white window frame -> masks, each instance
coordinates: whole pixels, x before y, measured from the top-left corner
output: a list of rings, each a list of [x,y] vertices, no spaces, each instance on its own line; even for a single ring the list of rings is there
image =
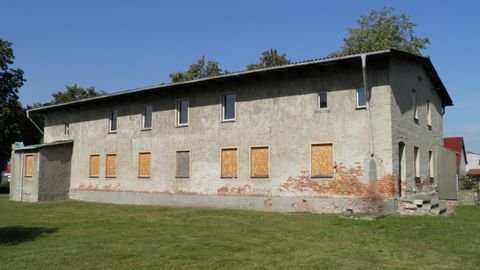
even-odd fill
[[[224,122],[231,122],[236,121],[237,109],[236,102],[237,104],[236,93],[234,92],[231,92],[227,93],[223,93],[221,97],[221,121]],[[232,118],[225,118],[226,97],[226,96],[231,95],[235,96],[234,109],[234,117]]]
[[[328,106],[328,91],[325,91],[323,90],[318,92],[318,101],[317,101],[318,103],[317,108],[320,109],[326,109],[330,108]],[[321,107],[321,103],[322,101],[321,97],[321,93],[325,93],[326,97],[326,107]]]
[[[188,98],[181,98],[176,100],[176,126],[179,127],[185,127],[189,125],[189,119],[190,121],[189,114],[190,102]],[[188,102],[187,111],[187,122],[185,123],[180,123],[181,105],[182,101],[183,102],[186,101]]]
[[[361,86],[356,88],[356,108],[366,108],[367,104],[367,95],[366,90],[364,86]],[[359,90],[362,89],[363,89],[365,93],[365,103],[364,105],[360,105],[359,102]]]
[[[151,104],[147,104],[149,105],[144,105],[143,108],[142,113],[141,130],[151,130],[153,127],[153,105]],[[146,113],[148,107],[151,107],[151,126],[149,127],[145,127],[145,123]]]
[[[414,121],[418,122],[419,118],[418,102],[417,98],[417,94],[415,90],[412,91],[413,95],[413,117]]]
[[[433,151],[429,150],[428,152],[429,156],[429,176],[431,179],[434,178],[434,164],[433,155]]]
[[[416,178],[420,178],[421,171],[420,168],[420,149],[418,146],[414,146],[413,150],[414,158],[413,163],[414,161],[414,177]]]
[[[108,118],[108,133],[116,133],[118,130],[118,111],[116,110],[111,110],[113,111],[109,111]],[[112,119],[112,115],[115,114],[116,129],[113,130],[112,127],[112,123],[113,123]]]
[[[65,123],[64,126],[64,134],[65,136],[69,136],[70,134],[70,128],[69,123]]]
[[[426,105],[427,103],[427,124],[430,129],[432,126],[432,110],[431,105],[432,105],[430,101],[431,100],[427,100]]]

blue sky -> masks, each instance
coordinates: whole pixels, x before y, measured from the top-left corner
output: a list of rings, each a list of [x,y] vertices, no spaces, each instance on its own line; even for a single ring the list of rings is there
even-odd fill
[[[257,1],[145,1],[110,1],[106,0],[58,1],[14,1],[0,0],[2,9],[0,38],[13,42],[16,66],[24,70],[27,81],[20,91],[21,103],[26,104],[49,101],[53,92],[65,89],[65,85],[77,84],[84,87],[94,86],[98,89],[110,92],[151,85],[169,81],[168,73],[184,70],[203,54],[209,60],[219,61],[222,68],[232,71],[244,69],[246,65],[257,61],[262,51],[273,47],[286,54],[293,61],[323,57],[340,47],[349,27],[354,27],[359,16],[384,6],[393,6],[400,12],[409,13],[413,22],[417,23],[416,35],[429,37],[432,43],[423,53],[430,57],[454,101],[455,107],[448,107],[444,119],[444,136],[465,136],[467,150],[480,153],[480,87],[476,81],[479,75],[480,51],[480,1]]]

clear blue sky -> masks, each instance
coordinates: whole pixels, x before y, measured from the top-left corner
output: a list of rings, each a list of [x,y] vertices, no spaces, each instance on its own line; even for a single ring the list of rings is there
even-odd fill
[[[322,57],[339,48],[348,28],[355,26],[358,17],[382,6],[394,6],[398,11],[411,15],[412,21],[418,24],[416,34],[430,38],[432,44],[422,53],[429,55],[454,101],[455,107],[448,107],[444,120],[444,136],[465,136],[467,150],[480,153],[480,85],[477,81],[480,76],[480,1],[254,1],[145,1],[110,1],[104,0],[60,1],[44,1],[0,0],[1,13],[0,38],[12,41],[16,58],[15,65],[25,71],[26,83],[19,93],[23,105],[49,101],[53,92],[65,89],[65,85],[77,84],[84,87],[94,86],[98,89],[110,92],[151,85],[169,81],[168,73],[185,69],[203,54],[210,60],[219,61],[222,68],[232,71],[244,69],[246,65],[257,61],[262,51],[269,48],[276,48],[294,61]]]

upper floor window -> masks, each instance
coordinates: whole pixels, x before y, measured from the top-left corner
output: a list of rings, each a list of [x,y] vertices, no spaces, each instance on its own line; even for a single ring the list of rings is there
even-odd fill
[[[236,107],[235,109],[236,103],[236,95],[234,94],[226,94],[222,96],[222,121],[231,121],[235,120],[236,114],[235,116],[236,111],[235,113]]]
[[[150,129],[152,128],[152,124],[153,106],[151,105],[147,105],[146,107],[145,105],[142,115],[142,129]]]
[[[117,124],[118,112],[116,111],[110,111],[109,116],[109,132],[116,132],[117,130]]]
[[[320,91],[318,97],[318,104],[319,108],[326,108],[328,107],[327,98],[327,91]]]
[[[432,119],[431,104],[429,100],[428,99],[426,104],[427,106],[427,123],[428,127],[430,127],[431,129],[432,123]]]
[[[64,135],[69,135],[70,131],[69,124],[67,123],[65,124],[64,125]]]
[[[367,101],[365,88],[364,87],[360,87],[356,89],[357,104],[357,108],[365,108],[366,106]]]
[[[417,95],[415,90],[413,90],[413,107],[414,119],[417,123],[418,122],[419,116],[418,108],[418,104]]]
[[[189,122],[189,100],[187,99],[181,99],[176,102],[177,117],[177,126],[187,126]]]

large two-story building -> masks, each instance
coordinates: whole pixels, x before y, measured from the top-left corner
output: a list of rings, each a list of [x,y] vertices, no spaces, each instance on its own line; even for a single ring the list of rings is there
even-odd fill
[[[443,149],[443,114],[452,101],[429,58],[392,49],[302,62],[282,66],[235,73],[191,81],[130,90],[72,102],[33,109],[28,113],[41,115],[45,118],[44,145],[15,147],[12,152],[13,169],[11,199],[33,201],[56,198],[115,203],[213,207],[278,211],[305,211],[322,212],[363,211],[369,196],[381,196],[386,208],[395,209],[397,199],[414,193],[429,192],[437,185],[447,188],[452,179],[443,177],[444,166],[438,165],[447,151]]]

